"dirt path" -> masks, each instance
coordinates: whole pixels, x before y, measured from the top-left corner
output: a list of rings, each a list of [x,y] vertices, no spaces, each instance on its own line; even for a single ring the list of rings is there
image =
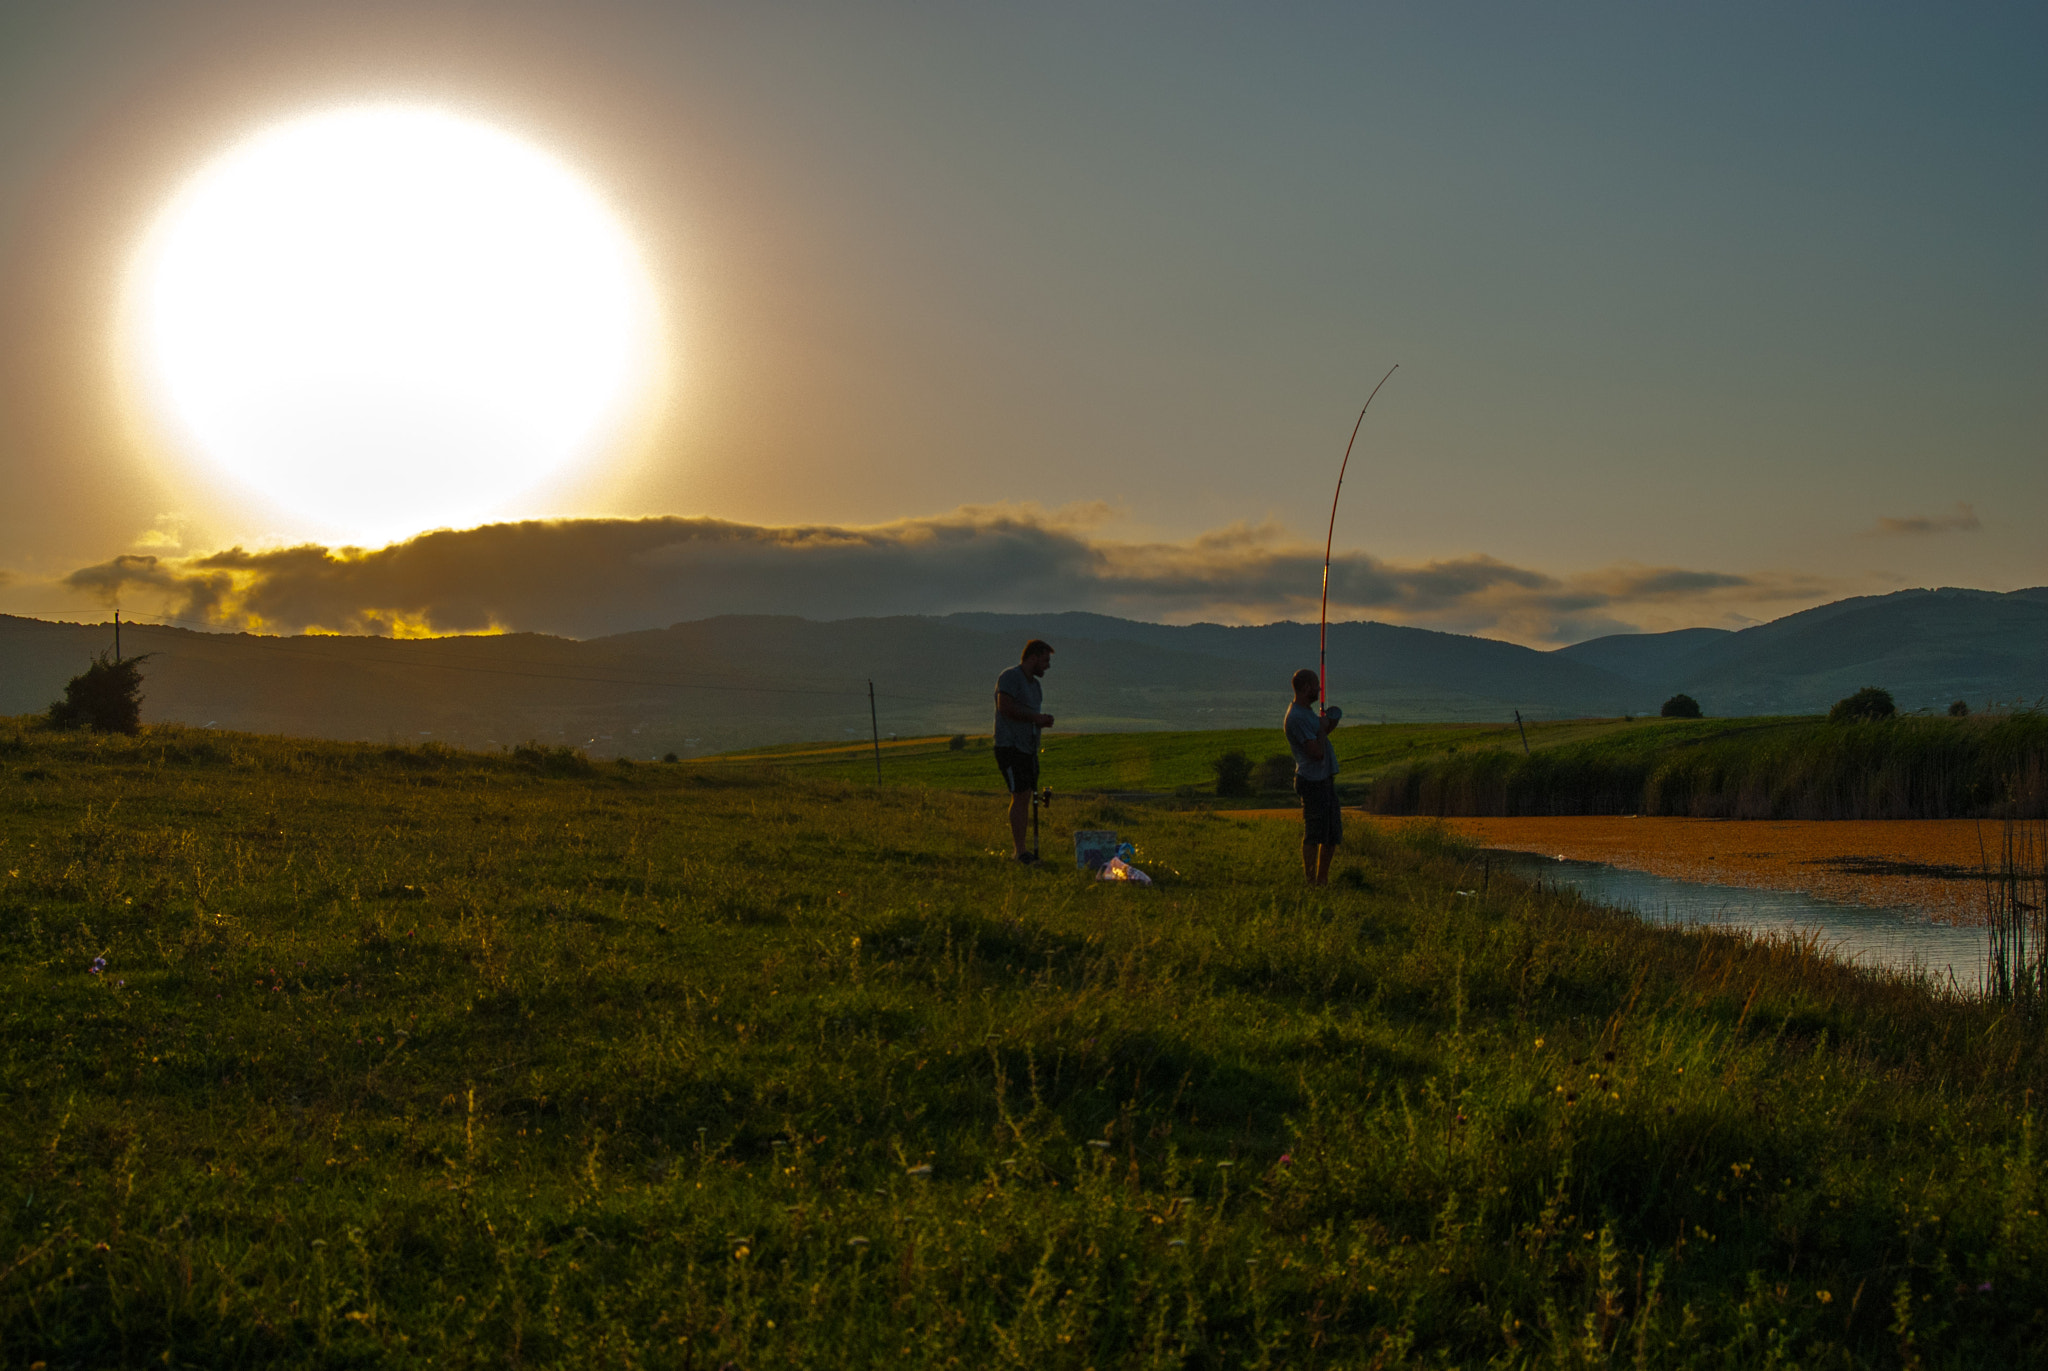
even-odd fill
[[[1996,821],[1949,820],[1819,821],[1755,821],[1597,816],[1558,818],[1449,818],[1442,823],[1485,846],[1598,862],[1675,878],[1739,886],[1802,891],[1822,898],[1870,905],[1920,908],[1931,916],[1960,923],[1981,922],[1984,896],[1980,867],[1980,833],[1985,850],[1997,852],[2001,830]],[[1346,812],[1346,822],[1400,827],[1419,821]],[[1243,817],[1268,816],[1299,821],[1295,810],[1233,811]]]

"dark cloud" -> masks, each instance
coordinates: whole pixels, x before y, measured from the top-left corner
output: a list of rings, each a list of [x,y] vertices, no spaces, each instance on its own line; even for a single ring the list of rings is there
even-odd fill
[[[1921,535],[1945,532],[1981,532],[1982,525],[1971,504],[1958,502],[1953,514],[1930,516],[1913,516],[1900,518],[1880,517],[1875,526],[1865,532],[1874,535],[1904,534],[1909,535]]]
[[[373,551],[305,546],[252,552],[238,547],[200,557],[128,555],[72,573],[67,586],[132,604],[154,592],[164,613],[248,629],[412,634],[528,629],[583,638],[728,613],[796,614],[821,619],[890,614],[1083,609],[1167,622],[1210,620],[1259,622],[1316,615],[1322,557],[1275,526],[1236,525],[1181,543],[1122,543],[1092,536],[1100,511],[1001,507],[859,528],[828,526],[764,527],[710,519],[661,518],[536,521],[430,533]],[[1565,579],[1478,555],[1405,566],[1351,553],[1331,565],[1331,617],[1371,617],[1538,642],[1559,642],[1633,627],[1624,616],[1642,606],[1818,598],[1827,588],[1812,583],[1666,568],[1620,567]]]

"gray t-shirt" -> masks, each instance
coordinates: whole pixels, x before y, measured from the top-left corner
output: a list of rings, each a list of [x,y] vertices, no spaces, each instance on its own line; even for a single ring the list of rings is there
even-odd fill
[[[1291,703],[1285,715],[1283,726],[1295,763],[1297,778],[1306,781],[1320,781],[1334,777],[1338,770],[1334,749],[1322,727],[1322,721],[1312,708],[1298,703]],[[1303,743],[1320,740],[1323,751],[1322,761],[1314,760],[1304,749]]]
[[[1042,684],[1019,664],[1000,673],[995,689],[1034,714],[1042,713]],[[1041,729],[1036,725],[1012,719],[1004,715],[999,709],[996,715],[993,737],[993,746],[1013,748],[1035,755],[1039,749]]]

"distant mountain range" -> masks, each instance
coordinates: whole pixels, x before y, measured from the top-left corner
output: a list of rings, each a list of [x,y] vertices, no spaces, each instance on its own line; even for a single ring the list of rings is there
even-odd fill
[[[960,615],[814,621],[784,616],[726,616],[582,641],[532,634],[405,640],[332,636],[266,637],[124,623],[123,650],[149,654],[144,719],[259,732],[480,747],[532,740],[585,747],[593,756],[691,754],[779,742],[868,735],[870,681],[883,733],[980,732],[988,727],[993,679],[1030,635],[1048,638],[1058,650],[1045,693],[1061,727],[1093,730],[1234,727],[1274,721],[1284,706],[1288,673],[1316,661],[1316,626],[1288,622],[1252,627],[1155,625],[1084,613]],[[2048,587],[2020,591],[1922,590],[1841,601],[1738,632],[1708,629],[1606,637],[1547,652],[1470,636],[1364,622],[1330,626],[1331,694],[1357,719],[1507,719],[1654,713],[1673,692],[1691,693],[1711,715],[1817,712],[1864,684],[1887,686],[1905,709],[2034,700],[2048,693]],[[111,638],[111,628],[0,616],[0,714],[42,710]]]
[[[1614,635],[1580,643],[1548,654],[1581,662],[1639,683],[1654,697],[1680,691],[1692,694],[1710,714],[1735,715],[1817,712],[1864,685],[1885,686],[1904,709],[1941,708],[1959,698],[1980,709],[1989,703],[2033,702],[2048,694],[2048,586],[2002,593],[1962,589],[1914,590],[1834,602],[1737,632],[1697,628],[1655,635]]]

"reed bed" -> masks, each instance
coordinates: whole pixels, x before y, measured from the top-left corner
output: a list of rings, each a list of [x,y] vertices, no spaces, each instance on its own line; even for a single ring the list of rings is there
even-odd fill
[[[2048,822],[2007,820],[2002,827],[1997,852],[1984,854],[1985,899],[1989,936],[1986,992],[1993,1000],[2014,1005],[2035,1018],[2048,1008]]]
[[[2038,817],[2048,813],[2048,714],[2020,712],[1964,718],[1914,717],[1844,725],[1818,720],[1774,721],[1697,736],[1669,732],[1613,736],[1524,754],[1501,747],[1445,755],[1384,770],[1360,789],[1355,801],[1382,815],[1551,816],[1618,814],[1747,819],[1882,819]]]

